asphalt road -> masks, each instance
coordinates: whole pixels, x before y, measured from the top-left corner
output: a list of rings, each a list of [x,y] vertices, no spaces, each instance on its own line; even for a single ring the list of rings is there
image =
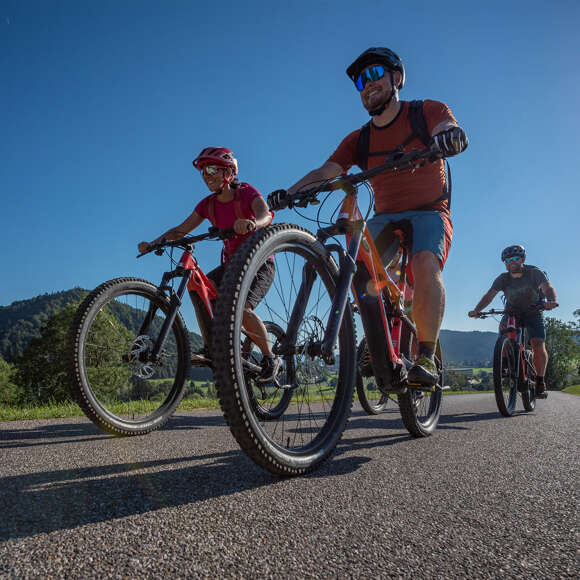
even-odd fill
[[[548,401],[540,401],[534,414],[519,413],[510,419],[499,417],[492,395],[446,396],[439,428],[429,439],[415,440],[408,436],[393,405],[381,416],[369,417],[355,404],[350,424],[333,458],[314,474],[296,479],[279,479],[258,468],[241,452],[218,412],[178,413],[163,430],[143,437],[119,439],[104,434],[85,419],[0,423],[0,578],[80,578],[267,577],[564,578],[579,577],[578,490],[579,461],[578,448],[580,397],[551,392]]]

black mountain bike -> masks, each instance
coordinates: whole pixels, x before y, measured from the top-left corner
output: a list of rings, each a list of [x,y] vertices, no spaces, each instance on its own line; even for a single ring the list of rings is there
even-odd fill
[[[396,394],[404,424],[412,435],[422,437],[431,434],[436,427],[441,409],[443,377],[441,348],[435,350],[440,379],[434,387],[407,383],[407,372],[418,354],[416,328],[404,305],[407,258],[405,227],[395,228],[393,239],[401,249],[398,253],[400,278],[395,282],[387,273],[357,204],[358,186],[381,171],[410,170],[432,158],[442,157],[438,151],[422,150],[390,156],[381,166],[356,174],[340,177],[287,197],[271,209],[318,204],[318,194],[343,189],[345,196],[338,214],[328,227],[322,227],[316,235],[297,225],[277,224],[258,231],[239,249],[230,262],[220,288],[221,298],[216,305],[213,347],[216,363],[214,371],[221,405],[231,430],[242,448],[256,463],[276,474],[295,475],[312,471],[332,453],[344,430],[351,410],[357,371],[357,347],[352,303],[348,300],[351,287],[366,335],[370,362],[377,387],[383,394]],[[293,374],[285,381],[291,400],[285,412],[275,418],[262,419],[253,412],[248,386],[238,363],[243,354],[240,345],[243,313],[251,282],[262,265],[269,258],[276,262],[276,278],[267,295],[256,309],[258,315],[279,325],[285,335],[273,352],[282,357]],[[346,235],[346,248],[331,238]]]
[[[501,415],[508,417],[515,413],[518,392],[520,393],[525,411],[530,412],[534,410],[536,405],[536,388],[535,384],[536,372],[533,362],[533,353],[529,347],[525,328],[521,326],[517,315],[509,311],[493,309],[478,313],[478,318],[483,318],[499,315],[506,316],[505,327],[500,328],[500,332],[494,348],[493,363],[494,393],[497,405]],[[538,309],[542,309],[541,305]]]

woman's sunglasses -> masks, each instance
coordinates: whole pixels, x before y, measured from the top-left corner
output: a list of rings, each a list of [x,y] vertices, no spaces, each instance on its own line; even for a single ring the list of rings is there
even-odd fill
[[[385,72],[385,68],[379,65],[375,65],[366,69],[359,75],[355,81],[355,85],[358,91],[362,91],[366,85],[370,81],[376,81],[380,79],[384,76]]]
[[[201,170],[204,175],[212,176],[218,173],[218,171],[222,169],[222,168],[215,165],[206,165]]]
[[[521,259],[520,257],[514,256],[515,257],[510,257],[505,259],[504,262],[506,263],[515,262]]]

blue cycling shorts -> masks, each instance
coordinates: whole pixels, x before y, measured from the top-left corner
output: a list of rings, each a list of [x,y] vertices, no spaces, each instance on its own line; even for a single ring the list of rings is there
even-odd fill
[[[437,211],[412,210],[398,213],[376,213],[366,224],[372,237],[375,242],[383,230],[393,222],[405,221],[410,223],[412,231],[409,252],[411,258],[416,252],[427,250],[436,255],[440,262],[442,269],[446,261],[451,243],[453,227],[448,214]],[[384,264],[392,259],[390,255],[397,247],[398,243],[396,240],[383,254]]]

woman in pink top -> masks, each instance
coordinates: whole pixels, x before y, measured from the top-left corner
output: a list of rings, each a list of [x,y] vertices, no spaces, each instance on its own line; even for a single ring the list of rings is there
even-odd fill
[[[212,225],[222,229],[233,228],[237,235],[233,239],[225,240],[222,255],[222,264],[207,274],[217,288],[221,281],[227,263],[237,249],[252,232],[271,224],[272,216],[265,201],[259,192],[249,184],[237,181],[238,165],[232,151],[222,147],[209,147],[204,149],[193,162],[194,167],[199,169],[208,188],[212,193],[199,202],[193,212],[179,225],[169,230],[151,242],[141,242],[138,246],[139,252],[144,252],[164,238],[169,241],[180,239],[197,227],[207,218]],[[268,260],[259,270],[252,284],[245,310],[243,321],[244,327],[262,352],[262,371],[257,380],[261,382],[267,382],[275,378],[281,368],[281,360],[272,353],[267,331],[262,320],[252,311],[266,294],[274,279],[274,260]],[[208,359],[207,343],[202,351],[193,355],[192,362],[202,362]]]

